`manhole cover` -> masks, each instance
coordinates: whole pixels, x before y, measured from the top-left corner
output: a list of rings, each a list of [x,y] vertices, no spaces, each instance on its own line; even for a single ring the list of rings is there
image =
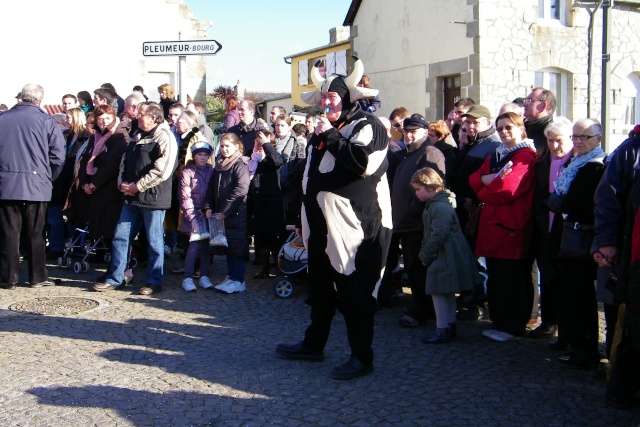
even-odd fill
[[[50,298],[44,297],[15,303],[9,306],[9,310],[22,313],[42,315],[73,315],[99,307],[100,303],[92,299],[71,297],[56,297]]]

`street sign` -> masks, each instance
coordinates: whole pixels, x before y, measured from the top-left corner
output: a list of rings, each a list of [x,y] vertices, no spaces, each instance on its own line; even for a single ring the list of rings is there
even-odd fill
[[[196,55],[215,55],[222,49],[222,45],[215,40],[194,40],[188,41],[182,40],[180,41],[170,41],[148,42],[143,42],[143,56],[173,56]]]

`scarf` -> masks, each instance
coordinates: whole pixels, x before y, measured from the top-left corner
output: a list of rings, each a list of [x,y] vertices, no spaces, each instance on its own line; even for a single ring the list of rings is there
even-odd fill
[[[525,139],[519,143],[514,146],[509,148],[505,146],[505,145],[501,143],[496,150],[496,155],[497,161],[499,164],[501,160],[510,154],[520,149],[525,148],[530,148],[535,150],[535,147],[531,139]]]
[[[557,180],[566,164],[571,158],[573,154],[573,148],[566,154],[561,158],[551,158],[551,159],[548,188],[549,193],[553,193],[555,191],[554,182]],[[549,233],[551,230],[552,226],[555,215],[555,212],[549,210]]]
[[[577,174],[580,168],[590,161],[590,160],[604,152],[600,146],[597,146],[585,155],[577,155],[572,158],[568,167],[565,168],[561,173],[559,177],[554,183],[556,195],[557,194],[561,196],[566,195],[573,180]]]
[[[225,171],[229,170],[234,163],[242,156],[242,151],[238,150],[228,157],[223,157],[225,156],[220,155],[216,158],[215,165],[215,171]]]
[[[86,167],[86,171],[88,175],[95,175],[99,169],[94,166],[94,162],[97,156],[106,150],[106,142],[113,134],[119,123],[119,119],[116,117],[114,121],[110,125],[110,127],[108,131],[98,139],[97,138],[98,133],[95,134],[94,146],[92,150],[91,156],[88,162]]]
[[[290,131],[281,139],[275,138],[275,148],[278,153],[282,155],[284,159],[289,159],[293,150],[294,143],[288,144],[293,139]]]
[[[265,155],[264,151],[254,151],[251,156],[251,160],[249,162],[248,167],[250,175],[250,179],[252,179],[255,175],[259,162],[260,162],[264,159],[266,155]]]

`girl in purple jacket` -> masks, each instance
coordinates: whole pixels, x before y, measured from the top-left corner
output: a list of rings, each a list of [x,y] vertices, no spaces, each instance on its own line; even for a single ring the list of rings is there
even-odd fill
[[[188,235],[195,233],[204,233],[205,229],[200,229],[199,224],[204,224],[205,218],[202,211],[209,182],[213,174],[213,167],[208,161],[213,151],[212,147],[206,142],[199,141],[191,147],[193,162],[186,166],[181,173],[179,190],[180,198],[180,208],[183,214],[180,226],[180,231]],[[185,259],[184,278],[182,285],[183,289],[188,292],[197,290],[192,277],[195,269],[196,257],[200,256],[200,273],[199,286],[204,289],[209,289],[213,287],[208,277],[208,272],[210,252],[209,239],[205,238],[201,240],[192,239],[189,244]]]

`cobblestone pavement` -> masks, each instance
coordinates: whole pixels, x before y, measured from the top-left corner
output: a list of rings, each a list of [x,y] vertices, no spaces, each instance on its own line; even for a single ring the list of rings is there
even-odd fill
[[[305,285],[298,286],[292,299],[275,297],[270,280],[248,280],[246,293],[225,296],[211,291],[183,292],[179,275],[166,274],[165,290],[156,296],[139,296],[135,291],[144,284],[144,269],[137,268],[132,288],[98,294],[87,289],[106,265],[96,264],[84,275],[50,265],[50,277],[63,279],[59,287],[31,289],[22,284],[16,291],[0,290],[0,351],[1,369],[0,418],[1,426],[141,426],[341,426],[639,426],[640,406],[631,411],[618,411],[604,405],[605,380],[602,370],[583,372],[560,368],[546,342],[528,339],[506,343],[493,343],[480,335],[489,325],[486,321],[459,323],[459,339],[447,345],[427,346],[418,341],[435,323],[416,329],[401,329],[397,325],[404,303],[381,311],[376,318],[375,373],[346,383],[329,379],[331,368],[349,356],[342,316],[336,316],[323,364],[277,358],[273,350],[277,342],[298,342],[308,322],[309,309],[304,303]],[[46,316],[16,313],[6,310],[10,304],[50,297],[75,297],[96,299],[100,307],[76,315]],[[214,283],[224,278],[223,260],[217,256],[211,277]],[[173,254],[166,262],[167,272],[180,264],[179,256]]]

